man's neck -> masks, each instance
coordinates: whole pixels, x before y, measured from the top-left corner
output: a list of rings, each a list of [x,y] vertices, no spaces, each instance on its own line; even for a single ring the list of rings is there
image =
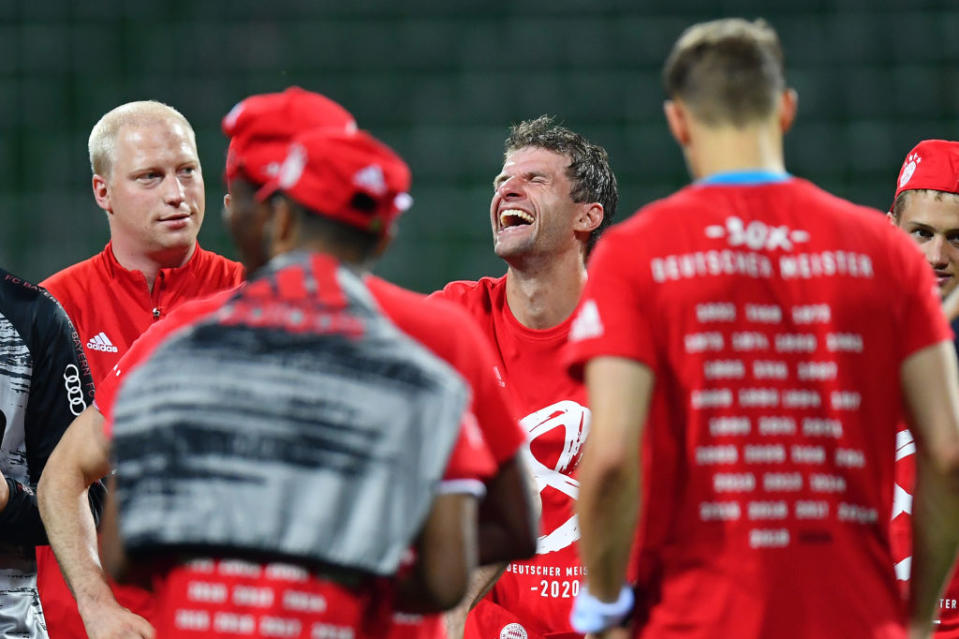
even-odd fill
[[[530,259],[510,264],[507,272],[506,283],[506,298],[511,312],[522,325],[531,329],[542,330],[554,327],[568,318],[576,308],[587,278],[583,257],[577,250],[541,260]]]
[[[741,128],[730,127],[712,128],[701,128],[698,133],[692,168],[696,180],[720,173],[747,170],[762,170],[783,173],[785,169],[781,133],[772,124],[765,124]]]
[[[166,268],[175,268],[180,267],[187,263],[193,255],[196,248],[196,241],[189,247],[148,254],[144,254],[129,250],[121,244],[113,242],[111,246],[113,254],[119,264],[125,269],[140,271],[144,276],[151,294],[160,270]]]

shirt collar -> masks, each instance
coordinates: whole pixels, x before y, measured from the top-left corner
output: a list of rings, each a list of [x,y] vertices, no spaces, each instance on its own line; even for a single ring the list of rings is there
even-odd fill
[[[124,277],[139,282],[142,280],[145,284],[145,277],[141,271],[134,269],[128,269],[118,262],[112,248],[112,241],[109,241],[105,247],[102,253],[106,261],[107,267],[112,277]],[[166,278],[173,277],[177,277],[181,274],[186,275],[192,273],[199,264],[200,258],[201,248],[197,240],[192,254],[185,264],[177,267],[161,268],[160,270]]]
[[[785,182],[793,176],[786,172],[758,169],[748,169],[716,173],[696,181],[695,185],[726,185],[749,186]]]

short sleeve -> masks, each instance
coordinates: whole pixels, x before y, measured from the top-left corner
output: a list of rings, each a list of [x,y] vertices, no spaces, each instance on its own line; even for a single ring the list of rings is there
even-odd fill
[[[573,378],[581,379],[583,367],[588,360],[600,356],[616,356],[639,361],[655,369],[658,360],[649,319],[651,301],[647,293],[652,283],[649,271],[643,267],[649,263],[636,255],[637,251],[626,234],[610,232],[597,246],[588,268],[588,281],[570,329],[569,341],[563,354],[563,360]]]
[[[479,428],[475,415],[472,411],[467,411],[463,416],[459,434],[449,457],[440,488],[440,493],[469,493],[481,498],[485,493],[484,482],[495,474],[497,467],[496,462]]]

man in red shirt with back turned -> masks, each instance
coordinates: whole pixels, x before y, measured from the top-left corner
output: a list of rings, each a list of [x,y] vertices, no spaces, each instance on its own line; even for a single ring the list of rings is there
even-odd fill
[[[589,428],[590,415],[583,385],[565,376],[559,357],[569,331],[572,314],[587,278],[585,260],[590,248],[614,215],[618,194],[606,151],[545,116],[515,125],[506,141],[503,168],[494,181],[490,211],[495,253],[508,264],[506,275],[472,282],[454,281],[432,296],[461,304],[479,323],[496,352],[499,372],[530,440],[531,463],[542,502],[541,526],[536,558],[510,563],[487,595],[478,601],[466,619],[465,636],[471,639],[495,639],[504,636],[538,639],[574,634],[567,617],[583,576],[577,545],[580,529],[573,509],[579,486],[575,474]],[[474,584],[480,593],[486,584]]]
[[[765,22],[728,19],[693,26],[681,35],[665,65],[666,119],[696,182],[671,196],[648,206],[602,239],[590,264],[590,277],[570,333],[569,362],[585,376],[594,419],[580,474],[581,550],[589,574],[572,612],[575,627],[602,636],[622,636],[621,622],[632,621],[631,635],[644,638],[769,637],[783,639],[928,637],[937,599],[959,542],[959,391],[956,360],[929,268],[911,242],[877,212],[844,201],[784,172],[782,139],[796,112],[797,95],[786,87],[779,38]],[[919,483],[914,514],[917,551],[912,568],[914,589],[907,606],[898,591],[888,533],[897,424],[908,413],[919,451]]]
[[[236,286],[244,275],[240,264],[201,248],[196,241],[205,210],[203,178],[192,128],[184,116],[171,107],[153,100],[123,104],[104,115],[93,128],[89,140],[93,193],[98,205],[106,212],[111,240],[101,253],[56,273],[40,283],[61,303],[78,331],[96,385],[108,373],[134,340],[152,324],[182,302]],[[81,618],[48,546],[37,547],[38,586],[50,636],[58,639],[85,639]],[[147,614],[150,606],[147,594],[134,588],[117,589],[122,604]]]

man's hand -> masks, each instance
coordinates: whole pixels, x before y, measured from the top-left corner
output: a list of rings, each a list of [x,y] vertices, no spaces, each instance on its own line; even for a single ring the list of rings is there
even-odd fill
[[[120,605],[111,597],[108,601],[78,603],[79,610],[89,639],[154,639],[156,632],[146,619],[135,614]]]
[[[943,299],[942,309],[949,323],[959,317],[959,286]]]
[[[467,592],[458,606],[445,614],[444,619],[448,639],[463,639],[467,615],[492,588],[508,566],[506,563],[487,566],[482,566],[474,570],[471,576]]]
[[[1,469],[0,471],[0,511],[6,508],[9,501],[10,495],[9,487],[3,474]]]
[[[633,632],[631,625],[628,627],[624,627],[620,626],[608,629],[599,633],[586,635],[586,639],[631,639]]]

